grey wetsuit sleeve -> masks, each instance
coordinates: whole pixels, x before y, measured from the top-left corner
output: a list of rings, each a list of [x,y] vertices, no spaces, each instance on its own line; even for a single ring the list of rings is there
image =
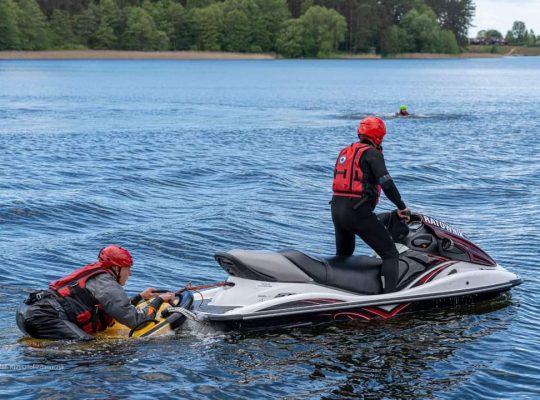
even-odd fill
[[[89,279],[86,285],[87,289],[93,294],[95,298],[101,305],[106,313],[122,324],[132,328],[136,326],[146,319],[154,318],[155,312],[146,308],[140,309],[134,307],[124,290],[110,274],[100,274],[90,279]],[[160,297],[151,302],[157,304],[152,304],[153,308],[158,309],[161,304]]]

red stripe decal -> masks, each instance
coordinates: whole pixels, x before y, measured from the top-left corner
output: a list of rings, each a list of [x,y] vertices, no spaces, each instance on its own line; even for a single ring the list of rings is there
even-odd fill
[[[445,265],[439,267],[425,276],[418,282],[414,285],[414,287],[418,286],[430,281],[437,275],[445,269],[456,263],[457,262],[452,262]]]
[[[379,308],[367,307],[362,310],[364,310],[383,318],[384,319],[391,318],[411,304],[409,303],[404,303],[397,306],[389,312],[387,312],[384,310]]]

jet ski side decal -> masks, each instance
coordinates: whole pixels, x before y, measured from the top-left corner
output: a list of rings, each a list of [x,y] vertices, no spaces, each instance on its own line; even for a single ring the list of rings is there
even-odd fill
[[[397,305],[389,311],[383,309],[379,307],[365,307],[357,311],[351,312],[344,312],[340,311],[335,313],[325,314],[320,314],[326,316],[331,317],[334,321],[345,317],[351,320],[355,320],[361,318],[369,321],[374,318],[379,317],[383,319],[391,318],[407,308],[412,303],[403,303],[398,305]],[[419,286],[431,281],[440,273],[455,263],[456,262],[450,262],[435,269],[427,274],[418,281],[413,287]],[[319,300],[325,300],[329,303],[329,299],[316,299]],[[321,304],[320,302],[315,304]]]
[[[432,227],[433,228],[438,228],[450,233],[466,239],[467,237],[464,232],[447,224],[443,222],[427,216],[423,215],[422,216],[422,222]]]

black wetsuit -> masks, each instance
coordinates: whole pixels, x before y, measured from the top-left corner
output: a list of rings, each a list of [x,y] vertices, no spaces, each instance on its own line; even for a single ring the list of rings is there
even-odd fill
[[[341,196],[334,195],[331,202],[332,218],[335,228],[336,252],[337,256],[349,256],[353,254],[355,247],[355,233],[382,258],[383,262],[381,274],[383,278],[383,293],[395,292],[398,278],[398,253],[391,235],[384,225],[377,217],[374,211],[376,204],[376,198],[364,198]],[[374,148],[366,150],[360,161],[360,166],[367,180],[375,185],[379,182],[387,198],[391,201],[401,210],[407,207],[402,200],[399,192],[387,170],[382,152]]]

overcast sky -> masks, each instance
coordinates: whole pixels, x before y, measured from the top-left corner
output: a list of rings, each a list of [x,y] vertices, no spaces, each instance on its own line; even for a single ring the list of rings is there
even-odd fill
[[[540,0],[475,0],[476,8],[476,14],[472,24],[476,26],[470,27],[469,34],[470,37],[475,37],[479,30],[496,29],[500,31],[504,36],[511,27],[514,21],[518,20],[523,21],[526,25],[527,29],[533,29],[536,35],[540,35]]]

